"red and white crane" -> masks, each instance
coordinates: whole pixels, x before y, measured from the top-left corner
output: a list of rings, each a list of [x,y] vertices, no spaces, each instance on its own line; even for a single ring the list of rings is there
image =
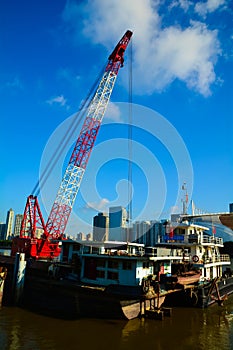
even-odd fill
[[[38,201],[36,196],[30,195],[27,200],[21,227],[20,236],[13,239],[12,250],[12,256],[19,252],[24,252],[27,257],[42,258],[53,258],[59,255],[61,250],[60,246],[62,238],[78,192],[92,150],[103,118],[114,86],[118,74],[119,68],[123,66],[124,58],[124,53],[132,36],[132,32],[128,30],[121,39],[109,57],[105,71],[87,111],[87,114],[67,167],[46,224],[42,216]],[[38,238],[38,233],[42,233],[41,237]]]

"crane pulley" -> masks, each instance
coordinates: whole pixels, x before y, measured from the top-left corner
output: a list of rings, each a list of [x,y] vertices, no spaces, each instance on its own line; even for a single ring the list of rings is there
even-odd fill
[[[87,111],[86,117],[72,153],[67,167],[46,224],[43,219],[38,202],[37,197],[32,195],[28,197],[25,209],[19,237],[14,238],[12,248],[12,256],[19,252],[25,252],[27,256],[39,258],[50,258],[57,257],[60,253],[60,242],[65,232],[66,226],[82,181],[90,155],[92,150],[103,118],[120,68],[124,63],[124,53],[132,36],[132,32],[128,30],[118,43],[108,59],[108,62],[101,80]],[[42,233],[39,238],[38,233]]]

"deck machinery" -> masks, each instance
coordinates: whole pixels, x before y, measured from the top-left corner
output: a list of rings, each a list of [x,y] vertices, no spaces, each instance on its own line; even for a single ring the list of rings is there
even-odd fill
[[[67,223],[73,207],[88,161],[110,98],[118,73],[120,67],[122,67],[124,62],[124,53],[129,43],[132,33],[128,30],[118,43],[109,57],[104,73],[88,108],[86,117],[71,156],[49,216],[46,224],[43,218],[38,201],[36,196],[30,195],[27,199],[19,236],[13,239],[12,248],[12,253],[13,257],[17,252],[23,252],[28,257],[39,259],[52,259],[58,257],[61,251],[61,246]]]

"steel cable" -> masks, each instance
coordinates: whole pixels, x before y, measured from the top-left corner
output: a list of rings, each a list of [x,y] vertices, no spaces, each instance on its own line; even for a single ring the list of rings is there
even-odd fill
[[[133,116],[132,109],[132,83],[133,79],[132,74],[132,62],[133,50],[132,39],[130,44],[129,51],[129,79],[128,86],[129,90],[128,103],[128,220],[127,239],[127,243],[130,239],[130,232],[132,220],[132,120]]]
[[[60,141],[49,160],[47,164],[33,189],[31,193],[36,196],[38,196],[41,190],[45,184],[62,153],[65,148],[74,134],[82,120],[86,111],[89,107],[91,103],[97,88],[99,82],[102,76],[106,66],[106,63],[88,93],[86,98],[82,103],[78,111],[72,119],[72,121],[69,126],[63,137]]]

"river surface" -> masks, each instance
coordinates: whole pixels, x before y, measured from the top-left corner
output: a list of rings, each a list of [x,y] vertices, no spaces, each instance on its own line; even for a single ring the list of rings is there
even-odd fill
[[[223,307],[214,305],[204,310],[200,309],[182,308],[172,308],[172,317],[166,317],[163,321],[144,319],[135,319],[130,321],[112,320],[82,319],[70,321],[51,318],[36,314],[19,308],[11,307],[3,307],[0,311],[0,350],[14,350],[18,349],[23,350],[64,350],[82,349],[113,350],[117,349],[132,350],[144,349],[163,350],[184,350],[188,349],[201,350],[233,350],[233,295],[225,303]]]

